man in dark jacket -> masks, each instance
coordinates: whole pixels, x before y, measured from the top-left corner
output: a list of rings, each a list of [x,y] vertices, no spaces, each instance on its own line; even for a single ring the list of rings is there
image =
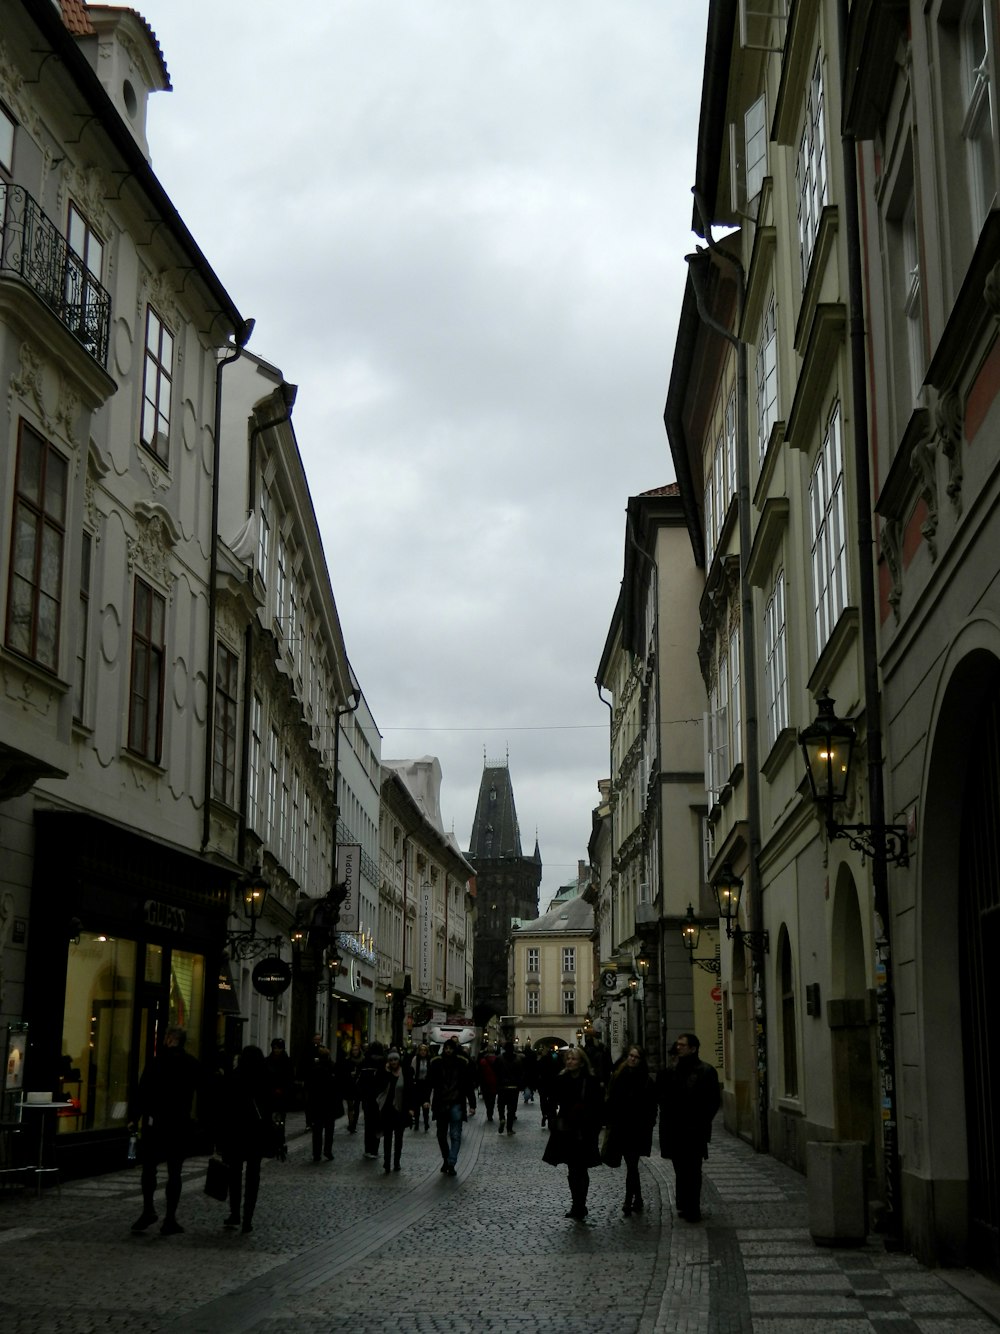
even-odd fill
[[[175,1218],[181,1192],[183,1162],[191,1148],[192,1108],[196,1094],[202,1085],[201,1069],[196,1059],[184,1050],[186,1030],[175,1026],[167,1029],[160,1049],[145,1069],[139,1083],[136,1115],[130,1124],[141,1123],[141,1140],[143,1212],[132,1226],[132,1232],[142,1232],[157,1220],[154,1204],[158,1163],[165,1162],[167,1167],[166,1214],[160,1232],[165,1235],[180,1233],[184,1230]]]
[[[499,1134],[513,1135],[517,1109],[519,1092],[524,1088],[524,1073],[523,1058],[514,1045],[513,1040],[508,1040],[504,1044],[495,1066],[499,1107]]]
[[[677,1058],[675,1065],[659,1072],[656,1085],[660,1114],[660,1156],[671,1158],[675,1173],[677,1213],[691,1223],[701,1219],[700,1198],[702,1179],[702,1161],[707,1158],[712,1120],[720,1106],[721,1092],[716,1069],[699,1059],[700,1041],[693,1033],[682,1033],[676,1040]]]
[[[452,1177],[457,1174],[456,1165],[461,1143],[463,1125],[467,1117],[466,1106],[471,1113],[475,1111],[474,1073],[471,1064],[461,1052],[459,1042],[454,1038],[449,1038],[445,1043],[440,1054],[432,1059],[429,1068],[431,1096],[431,1111],[436,1123],[437,1137],[443,1160],[441,1172]]]

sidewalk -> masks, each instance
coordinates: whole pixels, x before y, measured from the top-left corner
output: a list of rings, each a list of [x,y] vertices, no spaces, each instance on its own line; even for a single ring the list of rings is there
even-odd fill
[[[691,1226],[673,1215],[672,1167],[658,1158],[643,1163],[645,1212],[623,1217],[624,1171],[594,1170],[586,1226],[568,1221],[565,1171],[541,1163],[545,1137],[536,1104],[522,1108],[514,1136],[499,1136],[480,1111],[466,1126],[457,1179],[442,1176],[434,1131],[407,1134],[400,1173],[383,1174],[381,1161],[364,1159],[361,1135],[350,1137],[338,1125],[334,1163],[314,1164],[300,1118],[289,1118],[289,1161],[266,1163],[253,1233],[246,1237],[220,1226],[227,1209],[202,1194],[205,1159],[190,1159],[181,1204],[182,1235],[129,1234],[140,1204],[137,1168],[44,1191],[40,1200],[29,1190],[0,1193],[0,1322],[5,1334],[167,1334],[243,1334],[325,1334],[344,1327],[356,1334],[469,1330],[532,1334],[994,1334],[998,1324],[952,1285],[964,1276],[928,1269],[873,1242],[856,1250],[819,1249],[808,1237],[804,1178],[724,1133],[718,1133],[707,1168],[703,1223]]]

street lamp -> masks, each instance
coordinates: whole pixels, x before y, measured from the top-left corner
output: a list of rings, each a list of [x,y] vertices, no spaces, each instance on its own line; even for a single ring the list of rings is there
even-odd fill
[[[733,870],[729,862],[724,862],[720,870],[710,883],[717,902],[719,917],[725,921],[727,939],[734,939],[752,949],[760,949],[765,953],[769,952],[769,936],[767,930],[760,932],[752,932],[744,931],[739,923],[738,917],[743,881]]]
[[[696,957],[694,952],[699,942],[701,927],[694,915],[693,906],[690,902],[687,914],[681,926],[682,943],[688,952],[689,962],[692,967],[697,966],[708,972],[719,975],[721,970],[721,965],[718,957]]]
[[[798,734],[813,798],[824,814],[829,839],[846,838],[851,848],[874,860],[880,857],[901,867],[908,866],[908,838],[905,826],[889,825],[841,824],[834,819],[834,804],[846,800],[856,732],[852,723],[837,717],[832,699],[825,689],[817,701],[818,714],[814,722]]]
[[[635,957],[635,966],[641,978],[645,980],[648,975],[651,963],[651,959],[644,943],[641,942],[639,950]]]
[[[633,972],[628,978],[627,984],[630,991],[634,993],[637,991],[639,983],[639,976]]]
[[[281,946],[282,936],[266,937],[257,935],[257,923],[262,920],[265,905],[270,888],[270,882],[264,877],[258,864],[236,884],[236,897],[249,924],[249,930],[229,930],[226,934],[226,944],[232,958],[247,959],[270,948]]]

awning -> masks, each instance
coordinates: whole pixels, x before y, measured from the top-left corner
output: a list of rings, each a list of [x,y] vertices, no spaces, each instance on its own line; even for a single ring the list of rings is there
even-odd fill
[[[218,1013],[223,1014],[236,1015],[240,1014],[240,1005],[238,999],[237,989],[233,977],[230,962],[226,959],[220,969],[218,984]]]

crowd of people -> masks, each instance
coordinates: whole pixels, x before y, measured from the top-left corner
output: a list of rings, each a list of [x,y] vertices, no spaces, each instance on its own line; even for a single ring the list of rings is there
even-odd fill
[[[200,1064],[185,1051],[185,1030],[171,1027],[141,1079],[130,1125],[141,1133],[143,1212],[131,1228],[139,1234],[159,1220],[154,1205],[158,1166],[166,1165],[166,1214],[159,1231],[166,1235],[184,1231],[177,1218],[183,1160],[192,1149],[193,1107],[197,1096],[201,1121],[209,1120],[216,1151],[223,1161],[229,1213],[224,1225],[250,1232],[259,1192],[262,1159],[286,1157],[285,1120],[288,1110],[302,1105],[311,1136],[312,1162],[332,1161],[335,1123],[345,1117],[347,1134],[362,1132],[364,1158],[382,1161],[384,1173],[400,1172],[406,1132],[429,1132],[433,1120],[443,1175],[456,1177],[464,1123],[482,1101],[487,1123],[497,1123],[499,1136],[515,1135],[519,1108],[539,1096],[542,1128],[549,1130],[542,1160],[566,1167],[571,1202],[566,1218],[585,1221],[591,1168],[625,1166],[625,1216],[644,1210],[639,1160],[652,1154],[654,1126],[659,1118],[659,1150],[674,1166],[677,1213],[689,1222],[700,1221],[702,1169],[721,1095],[717,1071],[700,1058],[697,1035],[680,1033],[663,1068],[652,1075],[643,1048],[631,1044],[613,1065],[600,1044],[540,1051],[508,1041],[473,1058],[452,1036],[434,1053],[425,1042],[410,1050],[378,1043],[354,1044],[336,1058],[318,1032],[296,1066],[286,1051],[283,1039],[275,1038],[267,1057],[258,1046],[246,1046],[231,1070],[215,1081],[205,1081]]]

